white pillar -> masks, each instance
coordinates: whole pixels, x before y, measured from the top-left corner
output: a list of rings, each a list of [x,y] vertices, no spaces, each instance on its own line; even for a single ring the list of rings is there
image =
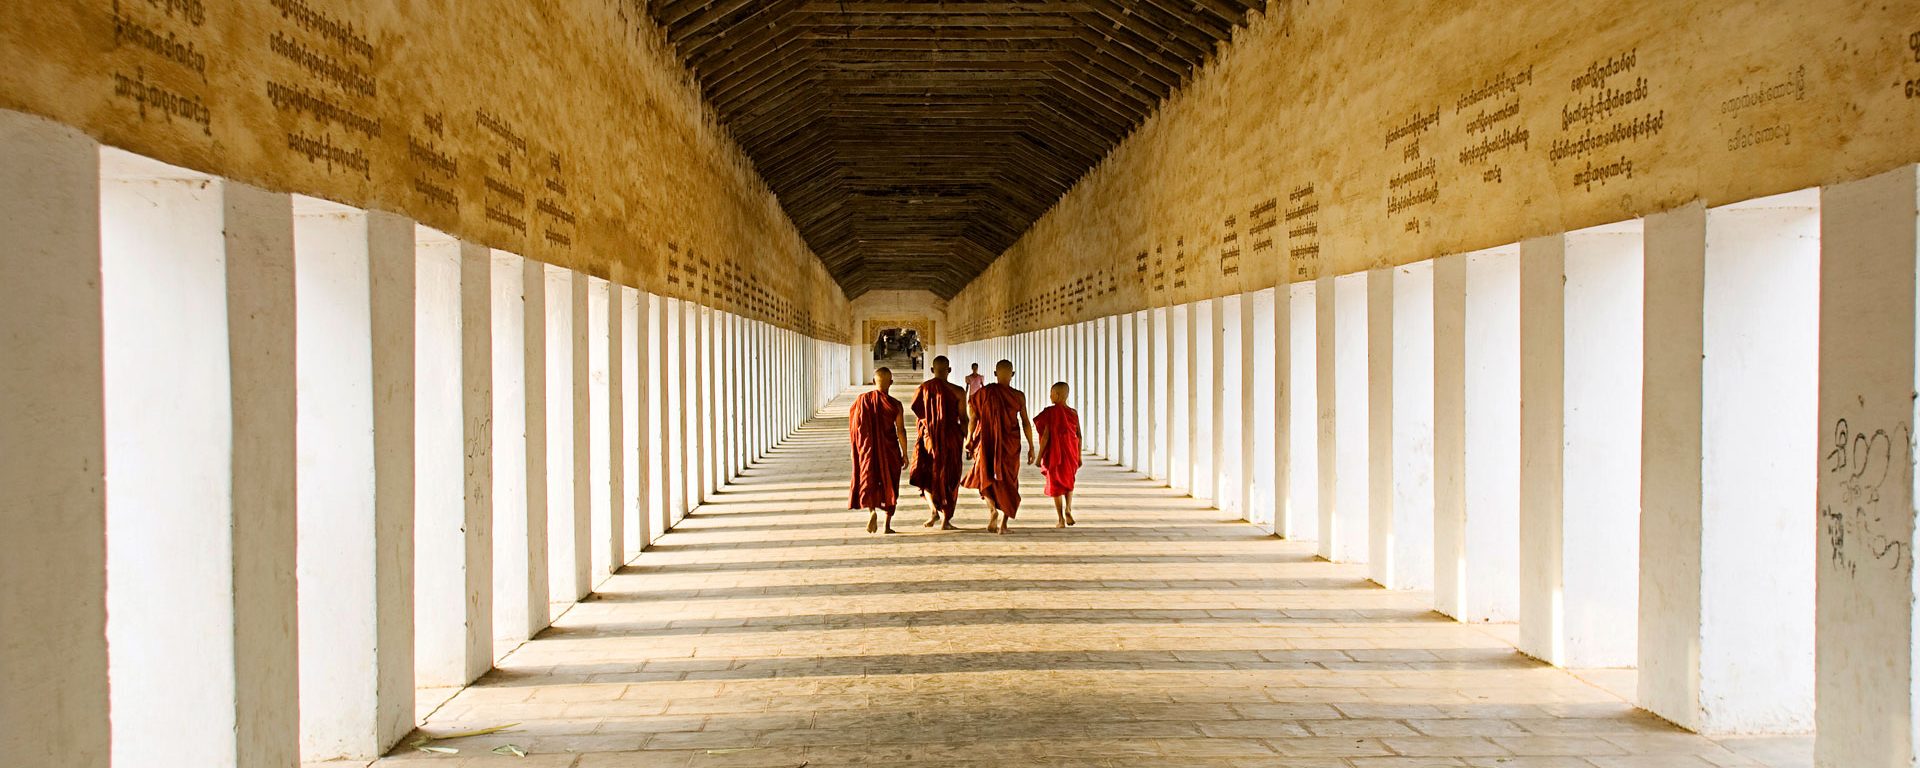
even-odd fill
[[[622,318],[622,454],[624,465],[624,500],[623,526],[625,542],[622,563],[638,555],[651,544],[651,521],[654,442],[651,427],[652,378],[650,369],[651,323],[650,296],[637,288],[623,286],[621,290]]]
[[[1634,223],[1528,240],[1521,245],[1521,407],[1520,650],[1556,665],[1575,667],[1621,667],[1634,663],[1638,552],[1642,267],[1640,227]]]
[[[1518,616],[1519,362],[1519,252],[1518,245],[1438,258],[1434,267],[1435,393],[1435,609],[1462,621],[1512,621]]]
[[[577,418],[574,356],[576,352],[573,271],[544,264],[541,284],[545,293],[544,306],[545,399],[541,405],[545,409],[547,560],[549,569],[548,602],[562,605],[578,600],[574,525],[578,519],[577,500],[580,481],[576,460],[576,431],[584,427],[584,419]]]
[[[683,405],[683,428],[685,432],[684,466],[686,497],[687,504],[683,516],[704,503],[707,489],[704,481],[706,464],[705,442],[703,436],[706,404],[704,387],[705,373],[702,355],[705,329],[702,321],[703,307],[690,300],[683,301],[685,356],[683,363],[683,373],[686,390]]]
[[[1390,339],[1382,340],[1392,348],[1381,352],[1391,355],[1390,418],[1378,434],[1391,442],[1391,484],[1376,491],[1388,496],[1389,513],[1375,520],[1387,527],[1383,545],[1374,549],[1375,557],[1388,562],[1376,568],[1376,576],[1387,588],[1428,590],[1433,588],[1435,488],[1433,482],[1434,466],[1435,350],[1434,263],[1428,260],[1392,269]]]
[[[617,567],[620,536],[615,535],[614,510],[619,509],[614,479],[615,463],[612,446],[617,425],[612,421],[613,365],[618,356],[612,345],[615,285],[599,278],[582,274],[584,309],[576,308],[576,316],[583,320],[575,336],[578,354],[576,358],[576,414],[581,418],[576,434],[576,471],[580,475],[576,490],[585,490],[587,518],[579,522],[577,532],[584,537],[577,542],[585,547],[578,560],[588,566],[583,580],[589,593],[602,575]]]
[[[1395,341],[1395,270],[1391,268],[1374,268],[1365,273],[1366,327],[1364,333],[1365,369],[1364,395],[1367,414],[1366,423],[1361,427],[1366,445],[1364,481],[1367,485],[1366,531],[1364,541],[1369,578],[1382,586],[1393,585],[1402,569],[1393,559],[1398,532],[1394,525],[1398,512],[1395,503],[1394,407],[1395,369],[1394,349]]]
[[[491,349],[491,251],[421,226],[416,229],[415,374],[418,392],[415,420],[415,678],[422,687],[454,687],[476,679],[492,666]]]
[[[1231,446],[1226,460],[1229,470],[1224,476],[1223,485],[1232,504],[1236,504],[1241,518],[1251,521],[1261,520],[1270,529],[1271,516],[1254,510],[1254,492],[1257,475],[1266,474],[1256,469],[1257,439],[1255,421],[1258,408],[1255,403],[1258,384],[1256,377],[1256,356],[1255,292],[1248,292],[1229,299],[1231,325],[1226,342],[1233,375],[1228,379],[1236,385],[1226,401],[1229,405],[1222,415],[1226,445]]]
[[[100,210],[102,259],[100,266],[104,343],[107,528],[107,627],[113,716],[112,761],[115,766],[158,766],[180,760],[192,765],[235,766],[236,693],[234,592],[232,378],[226,299],[223,182],[111,149],[103,155]]]
[[[1914,573],[1914,393],[1920,379],[1916,358],[1916,170],[1910,165],[1863,180],[1822,189],[1820,286],[1818,503],[1821,538],[1816,599],[1817,695],[1815,764],[1823,768],[1910,766],[1916,764],[1916,690],[1920,682],[1914,671],[1916,587]]]
[[[593,354],[596,349],[604,351],[604,344],[594,344],[596,329],[604,330],[604,324],[595,324],[592,312],[590,277],[583,272],[565,270],[570,297],[570,332],[567,338],[572,348],[566,359],[570,369],[572,437],[571,465],[572,477],[572,517],[569,540],[571,573],[570,601],[579,601],[591,593],[595,582],[594,511],[596,501],[605,498],[598,485],[604,474],[595,472],[596,464],[606,453],[595,450],[597,428],[604,428],[605,421],[594,418],[593,397]]]
[[[1147,401],[1138,384],[1143,380],[1146,367],[1142,358],[1144,336],[1139,331],[1141,313],[1135,312],[1119,316],[1115,397],[1118,451],[1118,461],[1128,469],[1140,471],[1144,465],[1142,461],[1145,431],[1140,414]]]
[[[1222,403],[1220,374],[1223,349],[1221,320],[1222,302],[1219,298],[1194,302],[1190,323],[1192,346],[1190,384],[1194,408],[1190,424],[1192,464],[1192,487],[1194,497],[1212,502],[1216,508],[1221,505],[1218,451],[1221,447],[1221,422],[1219,418]]]
[[[105,464],[99,148],[89,137],[53,122],[0,109],[0,223],[7,240],[0,247],[0,284],[14,289],[0,307],[0,429],[9,445],[33,446],[31,451],[7,450],[0,464],[0,538],[9,549],[0,562],[0,740],[22,764],[106,768],[110,749],[106,591],[106,523]]]
[[[630,361],[627,354],[630,342],[627,336],[630,319],[626,287],[610,281],[607,285],[605,340],[605,390],[607,405],[604,415],[608,437],[604,453],[607,470],[605,514],[605,537],[598,542],[605,548],[608,573],[616,572],[626,563],[628,548],[627,529],[629,489],[633,482],[629,417]]]
[[[299,455],[298,572],[300,734],[302,760],[373,759],[383,753],[414,727],[414,526],[415,224],[400,217],[303,199],[295,228]]]
[[[643,545],[649,545],[667,530],[674,502],[673,477],[674,412],[672,406],[674,383],[672,369],[675,345],[671,333],[673,300],[665,296],[649,294],[646,299],[648,349],[644,358],[649,386],[647,435],[650,452],[648,460],[649,491],[647,510],[649,538],[643,539]]]
[[[1168,404],[1169,460],[1168,482],[1171,487],[1190,496],[1196,494],[1193,485],[1195,415],[1196,411],[1194,380],[1195,332],[1195,307],[1188,303],[1169,308],[1170,339]]]
[[[1817,531],[1804,520],[1816,503],[1816,473],[1801,472],[1810,456],[1818,456],[1819,193],[1817,189],[1709,210],[1697,203],[1645,219],[1644,365],[1637,704],[1683,727],[1706,733],[1786,733],[1811,731],[1814,712],[1814,604]]]
[[[525,265],[521,257],[489,248],[490,327],[491,399],[491,488],[489,494],[492,504],[493,639],[496,656],[532,636],[530,595],[538,595],[542,613],[545,605],[544,586],[533,590],[529,553],[529,495],[528,491],[526,307],[523,293]]]
[[[1370,504],[1369,469],[1369,430],[1368,277],[1364,272],[1337,277],[1321,277],[1317,291],[1318,309],[1317,323],[1321,427],[1320,446],[1320,556],[1335,562],[1365,562]]]
[[[1319,385],[1320,313],[1320,280],[1292,283],[1288,288],[1289,341],[1288,350],[1290,399],[1289,403],[1287,513],[1280,525],[1286,538],[1305,541],[1317,541],[1320,537],[1321,437],[1323,433],[1319,410],[1322,392]]]
[[[530,259],[521,259],[522,332],[524,398],[523,409],[526,461],[526,564],[527,636],[531,637],[550,625],[552,617],[550,594],[552,581],[549,544],[550,516],[564,513],[565,507],[553,510],[550,503],[550,470],[549,398],[550,382],[548,356],[550,317],[546,265]]]
[[[1145,417],[1148,428],[1148,476],[1171,487],[1173,472],[1172,450],[1174,430],[1172,419],[1172,402],[1173,366],[1176,359],[1173,350],[1172,307],[1159,307],[1149,311],[1150,334],[1149,347],[1150,363],[1146,371],[1149,377],[1147,391],[1150,410]]]

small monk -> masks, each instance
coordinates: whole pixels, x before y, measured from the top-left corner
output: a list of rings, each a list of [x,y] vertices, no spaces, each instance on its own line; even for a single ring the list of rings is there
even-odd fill
[[[1071,511],[1072,494],[1078,469],[1081,465],[1082,439],[1077,412],[1065,404],[1070,389],[1065,382],[1055,382],[1049,390],[1050,405],[1033,418],[1033,423],[1039,434],[1037,463],[1045,478],[1043,493],[1054,500],[1058,519],[1055,528],[1062,528],[1076,524]]]
[[[879,513],[885,511],[885,533],[894,534],[891,523],[897,505],[898,487],[905,449],[904,411],[900,403],[888,394],[892,383],[890,368],[882,367],[875,371],[875,388],[859,396],[850,410],[850,434],[853,462],[850,509],[867,509],[870,513],[866,531],[873,534],[879,527]]]
[[[931,504],[932,516],[923,526],[928,527],[939,525],[942,530],[955,530],[952,520],[955,512],[962,471],[962,453],[967,431],[968,419],[960,388],[949,382],[950,362],[945,355],[932,358],[929,371],[932,377],[918,388],[910,406],[917,419],[915,450],[909,477],[910,484],[921,489]]]
[[[989,532],[1008,534],[1020,503],[1019,484],[1021,437],[1023,433],[1029,446],[1026,459],[1029,464],[1034,460],[1034,434],[1023,393],[1009,385],[1014,373],[1012,362],[1002,359],[995,366],[996,383],[985,386],[968,399],[973,418],[966,445],[968,457],[976,460],[974,466],[962,483],[965,487],[977,489],[990,506]]]

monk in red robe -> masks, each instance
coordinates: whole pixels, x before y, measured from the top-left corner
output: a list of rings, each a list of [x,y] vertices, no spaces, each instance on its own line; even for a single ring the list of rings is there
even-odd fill
[[[1043,493],[1054,500],[1058,518],[1056,529],[1076,523],[1071,513],[1071,497],[1077,472],[1081,465],[1082,440],[1077,412],[1065,405],[1069,389],[1065,382],[1056,382],[1049,390],[1051,404],[1032,420],[1039,435],[1037,463],[1041,468],[1045,478]]]
[[[933,515],[924,525],[928,528],[939,524],[943,530],[954,530],[952,519],[955,512],[962,471],[962,455],[968,421],[960,388],[946,380],[951,371],[948,358],[942,355],[934,357],[929,368],[932,377],[918,388],[910,406],[917,419],[917,439],[908,481],[930,499]]]
[[[1027,411],[1024,393],[1010,386],[1014,371],[1011,361],[999,360],[995,367],[996,383],[987,385],[973,395],[969,402],[973,417],[966,447],[968,455],[976,463],[961,485],[978,490],[990,506],[989,532],[1007,534],[1020,504],[1019,483],[1021,436],[1023,432],[1030,447],[1034,441],[1032,423]],[[1027,462],[1034,460],[1033,449],[1028,447]]]
[[[892,381],[891,370],[882,366],[875,373],[875,389],[859,396],[850,411],[850,437],[852,445],[853,471],[849,508],[870,510],[867,532],[875,533],[879,526],[879,513],[884,510],[886,517],[885,533],[892,534],[891,521],[897,505],[899,477],[903,467],[905,446],[904,411],[900,403],[888,394]]]

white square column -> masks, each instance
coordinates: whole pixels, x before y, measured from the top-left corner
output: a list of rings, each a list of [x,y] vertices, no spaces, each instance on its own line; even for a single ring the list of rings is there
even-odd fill
[[[416,224],[400,217],[303,199],[295,226],[298,400],[298,592],[300,733],[302,760],[371,759],[383,753],[414,727],[414,497]]]
[[[1193,304],[1183,304],[1169,308],[1170,352],[1168,359],[1168,445],[1169,451],[1168,478],[1169,486],[1190,496],[1195,494],[1193,483],[1195,459],[1194,451],[1196,406],[1194,385],[1196,312]]]
[[[1318,349],[1321,428],[1320,443],[1320,556],[1334,562],[1366,562],[1370,508],[1370,407],[1369,370],[1369,278],[1366,272],[1334,277],[1319,278]]]
[[[1127,320],[1130,348],[1124,373],[1127,379],[1127,418],[1130,428],[1128,435],[1130,458],[1129,467],[1149,477],[1153,476],[1153,456],[1154,378],[1153,374],[1155,358],[1151,320],[1154,310],[1143,310],[1131,314]]]
[[[1814,712],[1814,588],[1818,533],[1805,519],[1816,506],[1816,474],[1800,470],[1821,451],[1817,423],[1820,224],[1817,188],[1710,210],[1697,203],[1645,219],[1644,365],[1637,704],[1683,727],[1705,733],[1786,733],[1811,731]]]
[[[675,357],[676,391],[674,422],[678,437],[675,461],[676,487],[681,492],[672,513],[671,523],[676,523],[701,503],[701,497],[698,480],[699,452],[696,427],[698,407],[697,368],[697,306],[690,301],[680,300],[675,306],[676,324],[674,340],[678,353]]]
[[[1915,392],[1920,383],[1916,327],[1916,269],[1916,170],[1910,165],[1871,178],[1824,188],[1821,197],[1818,502],[1820,545],[1816,599],[1816,765],[1825,768],[1909,766],[1916,764],[1916,630],[1914,454]]]
[[[7,242],[0,246],[0,284],[11,288],[0,308],[0,429],[8,438],[0,448],[0,536],[10,550],[0,561],[0,739],[23,764],[107,768],[111,743],[108,682],[105,454],[99,146],[84,134],[40,118],[0,109],[0,221]]]
[[[1626,667],[1635,662],[1638,569],[1642,263],[1640,227],[1638,221],[1524,241],[1521,246],[1521,323],[1520,650],[1550,663],[1571,667]]]
[[[1101,454],[1110,461],[1129,466],[1122,456],[1127,450],[1127,427],[1125,417],[1129,400],[1123,392],[1124,380],[1122,372],[1127,370],[1122,358],[1126,354],[1123,334],[1131,329],[1130,315],[1114,315],[1104,319],[1102,374],[1103,431],[1101,441]]]
[[[99,197],[82,203],[78,216],[97,216],[98,258],[61,254],[94,265],[102,343],[91,348],[101,356],[105,426],[107,625],[113,719],[110,746],[115,766],[171,765],[177,757],[212,766],[298,761],[295,612],[296,496],[293,230],[290,198],[109,150],[102,157]],[[66,754],[48,764],[70,764]]]
[[[576,431],[585,427],[585,420],[576,417],[575,394],[575,326],[573,271],[541,263],[541,284],[544,288],[544,339],[545,369],[542,407],[545,412],[545,470],[549,604],[564,605],[577,600],[575,533],[579,476],[575,463]]]
[[[1284,538],[1291,536],[1290,520],[1299,513],[1291,506],[1292,462],[1293,451],[1292,292],[1290,284],[1282,282],[1261,294],[1270,296],[1267,301],[1256,304],[1255,324],[1256,384],[1253,396],[1261,399],[1267,413],[1257,431],[1263,447],[1259,475],[1264,475],[1266,501],[1262,505],[1268,531]]]
[[[414,638],[416,682],[423,687],[458,687],[477,678],[492,666],[492,532],[491,255],[491,251],[425,227],[416,227],[415,378],[417,389],[415,419]]]
[[[1252,501],[1255,483],[1256,427],[1256,357],[1255,293],[1244,293],[1224,299],[1223,354],[1225,358],[1221,404],[1217,419],[1222,448],[1216,459],[1222,465],[1220,495],[1241,519],[1271,525],[1270,517],[1264,513],[1255,513]]]
[[[1518,617],[1519,428],[1519,247],[1510,246],[1445,257],[1434,260],[1434,570],[1435,609],[1464,622],[1509,622]]]
[[[544,617],[546,609],[544,564],[537,572],[530,563],[544,561],[544,535],[540,537],[541,555],[535,556],[531,531],[544,531],[545,519],[531,517],[529,509],[544,509],[544,495],[536,497],[529,491],[528,408],[527,397],[528,373],[525,282],[526,261],[510,253],[489,249],[491,364],[491,488],[489,492],[492,509],[493,634],[496,656],[531,637],[540,627],[534,626],[533,617]]]
[[[1288,381],[1291,396],[1289,400],[1287,515],[1278,524],[1284,538],[1307,541],[1320,539],[1321,435],[1319,369],[1319,280],[1291,284],[1289,288]]]
[[[1435,397],[1434,262],[1424,261],[1391,269],[1391,296],[1378,298],[1391,303],[1390,317],[1380,319],[1390,328],[1376,332],[1374,351],[1389,358],[1389,382],[1374,381],[1375,390],[1386,389],[1383,407],[1388,416],[1375,412],[1375,439],[1385,440],[1390,482],[1375,481],[1375,527],[1371,546],[1374,580],[1390,589],[1431,589],[1433,585],[1435,488],[1434,419]]]
[[[565,513],[566,507],[551,509],[549,409],[550,378],[548,357],[550,316],[547,283],[548,268],[545,264],[529,259],[520,259],[523,309],[524,426],[526,457],[527,534],[528,637],[550,626],[553,615],[550,596],[553,582],[550,560],[550,516]]]
[[[1367,502],[1365,547],[1369,578],[1384,587],[1395,582],[1403,565],[1394,560],[1396,536],[1404,532],[1396,529],[1395,422],[1395,277],[1397,270],[1390,268],[1374,268],[1365,273],[1366,298],[1365,363],[1364,397],[1366,401],[1367,419],[1364,428],[1366,451],[1364,480],[1367,485]]]
[[[634,549],[630,545],[629,522],[632,518],[630,506],[636,481],[637,447],[634,442],[637,425],[632,418],[635,365],[631,330],[634,326],[631,300],[632,290],[616,282],[609,282],[606,315],[606,390],[608,405],[605,413],[608,436],[605,458],[608,469],[606,516],[606,537],[598,543],[605,548],[609,572],[618,572]]]
[[[696,355],[696,370],[698,378],[699,406],[697,425],[701,466],[699,474],[702,501],[709,500],[718,489],[723,478],[720,463],[719,415],[724,405],[717,397],[720,375],[717,365],[718,333],[717,310],[701,306],[697,317],[699,340]]]
[[[1220,414],[1222,384],[1219,377],[1223,347],[1221,321],[1222,307],[1219,298],[1192,303],[1190,319],[1190,387],[1192,410],[1189,426],[1191,466],[1191,493],[1196,498],[1219,504],[1218,452],[1220,448]]]
[[[1172,307],[1150,309],[1148,385],[1147,390],[1149,410],[1146,420],[1149,438],[1147,475],[1171,487],[1174,465],[1172,456],[1173,436],[1177,432],[1173,423],[1173,366],[1176,359],[1173,350]]]

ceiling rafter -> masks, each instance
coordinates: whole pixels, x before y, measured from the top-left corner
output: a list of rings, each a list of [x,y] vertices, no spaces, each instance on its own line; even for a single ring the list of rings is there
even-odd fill
[[[649,6],[740,146],[753,161],[808,244],[850,296],[880,288],[924,288],[949,298],[979,274],[1219,48],[1267,0],[653,0]]]

